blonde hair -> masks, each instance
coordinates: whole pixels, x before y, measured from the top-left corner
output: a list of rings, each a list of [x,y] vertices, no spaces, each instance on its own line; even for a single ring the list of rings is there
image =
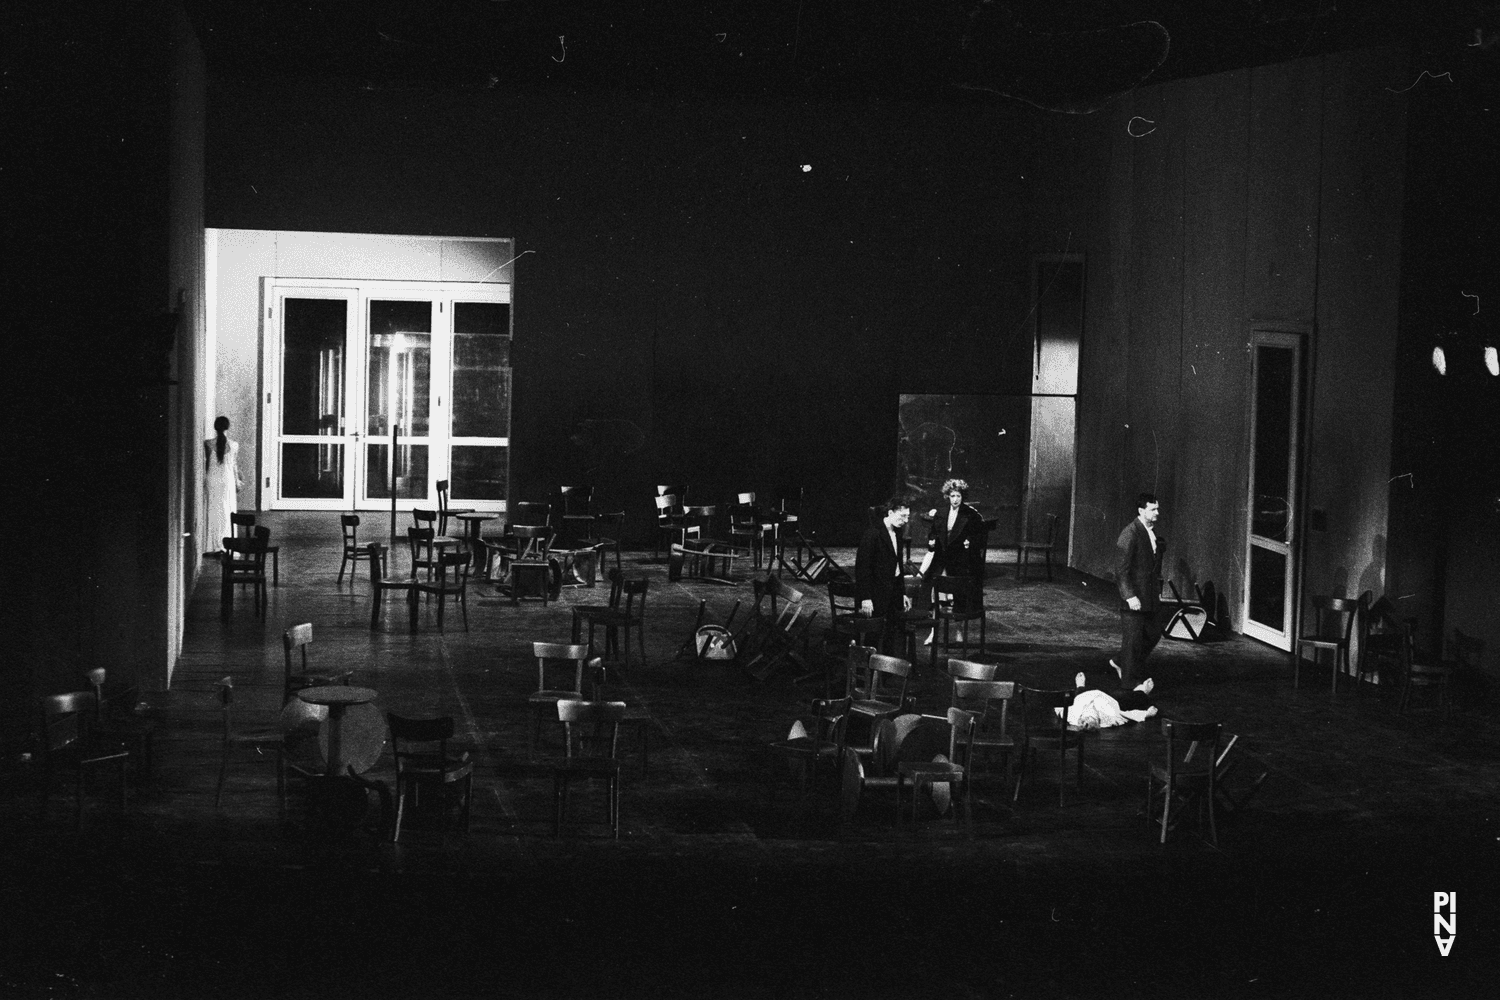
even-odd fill
[[[966,495],[969,487],[965,480],[957,478],[950,478],[943,483],[941,490],[942,495],[946,496],[950,493],[956,490],[962,495]]]

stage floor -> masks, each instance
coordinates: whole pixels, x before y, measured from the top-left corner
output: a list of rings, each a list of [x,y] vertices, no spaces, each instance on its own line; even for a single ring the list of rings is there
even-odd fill
[[[1045,765],[1017,802],[995,772],[976,782],[972,831],[934,817],[897,829],[890,798],[874,795],[850,823],[839,822],[832,797],[804,809],[783,772],[768,803],[766,742],[780,738],[822,687],[779,674],[760,684],[728,665],[675,659],[703,600],[717,620],[751,589],[667,578],[666,566],[626,552],[624,571],[649,578],[645,659],[608,692],[650,712],[650,775],[640,775],[629,730],[620,841],[601,824],[582,824],[562,839],[551,838],[553,732],[533,754],[526,696],[536,685],[530,642],[566,640],[574,604],[603,602],[605,589],[568,589],[550,606],[475,594],[467,633],[453,608],[441,633],[432,606],[409,635],[400,601],[391,596],[381,630],[370,631],[367,569],[337,585],[338,541],[314,529],[281,531],[281,580],[262,623],[243,593],[227,620],[220,615],[217,567],[208,563],[194,594],[185,648],[169,691],[145,695],[158,724],[155,776],[133,796],[125,824],[92,800],[79,836],[61,794],[39,822],[23,766],[9,765],[4,842],[12,873],[3,895],[7,984],[23,995],[56,982],[64,995],[570,996],[588,990],[607,996],[1144,996],[1168,988],[1228,996],[1470,994],[1495,963],[1500,731],[1481,709],[1396,711],[1390,690],[1328,692],[1328,673],[1308,670],[1295,691],[1286,655],[1235,635],[1197,644],[1164,639],[1149,663],[1162,717],[1220,721],[1239,738],[1231,787],[1267,776],[1242,812],[1222,819],[1217,850],[1184,827],[1162,848],[1141,813],[1147,767],[1164,746],[1155,722],[1102,731],[1089,745],[1084,782],[1058,807],[1055,764]],[[212,805],[220,746],[215,681],[234,676],[242,727],[272,723],[280,706],[283,629],[312,621],[316,667],[353,667],[355,684],[377,689],[379,707],[406,715],[452,714],[476,764],[472,829],[444,837],[418,823],[397,847],[357,834],[332,846],[305,834],[295,794],[288,819],[278,818],[270,764],[236,758],[221,810]],[[985,658],[1011,678],[1038,686],[1069,686],[1078,670],[1107,691],[1119,629],[1110,585],[1071,574],[1017,583],[1008,564],[990,564]],[[1440,959],[1431,935],[1432,892],[1459,891],[1466,905],[1453,955]],[[921,712],[942,713],[950,697],[945,675],[924,669],[911,686]],[[582,792],[571,805],[574,818],[603,817],[602,793]],[[387,752],[368,776],[391,780]],[[827,592],[801,584],[823,614]]]

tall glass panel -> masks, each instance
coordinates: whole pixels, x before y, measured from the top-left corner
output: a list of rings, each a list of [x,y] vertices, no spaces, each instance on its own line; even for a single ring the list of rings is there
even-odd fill
[[[342,435],[345,408],[347,301],[342,299],[287,298],[283,301],[283,360],[281,394],[281,434],[335,438]],[[294,498],[338,498],[344,496],[344,444],[332,441],[328,443],[282,442],[280,468],[282,496]]]
[[[389,438],[393,422],[400,427],[401,441],[396,453],[395,487],[398,498],[425,499],[428,495],[427,458],[431,393],[432,303],[425,301],[372,300],[369,304],[369,329],[367,354],[366,433],[373,439],[366,444],[366,496],[370,498],[390,498]]]
[[[455,500],[505,500],[508,474],[508,444],[511,389],[509,304],[490,302],[455,302],[453,308],[453,343],[451,430],[452,438],[450,479]]]
[[[1286,627],[1285,581],[1287,557],[1279,552],[1252,544],[1250,551],[1250,561],[1248,586],[1249,602],[1249,618],[1276,631],[1284,631]]]
[[[1251,529],[1253,534],[1278,541],[1287,541],[1290,504],[1290,458],[1294,352],[1288,349],[1262,345],[1256,347],[1256,412],[1254,470],[1255,495]]]

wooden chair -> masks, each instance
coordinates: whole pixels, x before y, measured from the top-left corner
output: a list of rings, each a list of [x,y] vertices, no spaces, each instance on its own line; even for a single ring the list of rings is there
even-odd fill
[[[806,796],[810,786],[816,787],[822,762],[827,761],[831,768],[836,767],[846,747],[851,698],[845,697],[838,699],[814,699],[811,704],[811,716],[807,724],[798,719],[792,726],[787,738],[769,743],[768,750],[774,757],[786,760],[798,773],[799,795]],[[767,802],[774,796],[774,779],[768,768]]]
[[[384,575],[385,561],[378,549],[383,548],[376,543],[368,543],[367,548],[367,556],[371,570],[372,600],[371,625],[372,631],[378,627],[383,604],[383,598],[386,591],[405,591],[406,597],[410,632],[417,632],[417,582],[416,578],[398,579],[387,579]]]
[[[92,723],[97,714],[97,697],[92,691],[79,691],[45,697],[40,700],[39,757],[42,770],[39,814],[45,817],[54,777],[60,771],[72,773],[74,780],[74,829],[81,828],[86,778],[88,774],[108,768],[118,769],[118,801],[121,817],[126,811],[128,749],[114,741],[104,742],[91,732]]]
[[[583,547],[593,542],[594,517],[591,510],[593,491],[592,486],[560,486],[559,490],[560,510],[558,532],[559,544],[568,548]]]
[[[95,668],[85,673],[94,695],[95,716],[90,724],[89,736],[104,744],[121,744],[130,751],[136,778],[138,783],[151,773],[154,760],[154,734],[157,728],[155,720],[138,714],[133,708],[138,692],[134,686],[124,689],[111,698],[105,696],[107,668]]]
[[[553,535],[552,529],[545,525],[516,524],[509,529],[513,547],[503,563],[509,578],[509,585],[512,604],[518,604],[523,597],[539,598],[545,607],[551,595],[551,575],[550,552]]]
[[[267,579],[265,571],[266,557],[269,550],[270,530],[263,526],[252,526],[250,538],[230,537],[223,539],[224,551],[221,561],[221,611],[227,616],[233,607],[234,588],[240,586],[252,586],[257,616],[264,618],[268,607]]]
[[[257,518],[255,514],[235,512],[230,515],[231,524],[235,537],[248,540],[254,537],[253,530],[257,524]],[[272,561],[272,586],[279,586],[279,544],[267,544],[266,550]]]
[[[230,758],[234,752],[244,750],[253,751],[257,759],[270,757],[276,769],[276,790],[279,812],[285,814],[287,770],[285,735],[281,729],[240,730],[235,725],[233,716],[234,688],[232,677],[226,675],[216,685],[221,712],[222,727],[220,765],[215,789],[214,806],[220,809]]]
[[[641,665],[647,661],[644,643],[644,624],[649,584],[649,578],[624,578],[620,585],[620,597],[615,609],[594,606],[587,615],[590,645],[595,626],[602,627],[605,631],[604,654],[605,659],[622,661],[627,670],[630,665],[630,633],[635,630]]]
[[[537,688],[527,699],[533,710],[535,724],[532,744],[534,749],[540,745],[542,723],[547,716],[555,712],[555,705],[560,700],[584,700],[584,668],[594,657],[587,645],[533,642],[533,654],[537,662]],[[572,670],[571,684],[549,682],[548,671],[566,670],[569,665]]]
[[[439,630],[443,628],[445,604],[448,598],[453,598],[461,610],[465,631],[468,631],[466,598],[470,568],[473,556],[470,551],[457,552],[444,552],[439,555],[435,575],[427,581],[414,580],[414,594],[436,595],[438,599],[437,622]]]
[[[622,541],[626,516],[625,511],[611,511],[594,514],[594,523],[598,536],[595,540],[600,550],[612,549],[615,556],[615,570],[622,570]],[[601,561],[605,558],[601,556]]]
[[[414,719],[387,712],[386,716],[396,771],[396,805],[391,840],[398,843],[409,797],[414,807],[419,806],[423,786],[439,796],[443,835],[447,833],[450,798],[456,797],[461,810],[462,829],[468,831],[471,805],[473,766],[467,751],[450,753],[449,741],[453,739],[455,727],[453,716]]]
[[[1017,542],[1017,553],[1016,576],[1018,581],[1026,578],[1031,555],[1035,553],[1043,556],[1048,582],[1052,581],[1053,575],[1052,553],[1054,549],[1059,518],[1054,514],[1047,514],[1044,519],[1046,526],[1040,538],[1034,539],[1023,539]]]
[[[1034,768],[1039,752],[1057,752],[1059,763],[1059,806],[1064,805],[1066,761],[1066,754],[1073,751],[1076,757],[1077,781],[1081,788],[1084,768],[1084,749],[1088,730],[1067,724],[1066,713],[1076,695],[1075,691],[1035,689],[1019,685],[1022,729],[1018,770],[1013,801],[1018,801],[1028,770]]]
[[[1152,764],[1148,776],[1146,795],[1146,816],[1160,825],[1160,842],[1165,844],[1170,826],[1174,825],[1171,816],[1174,795],[1182,796],[1187,802],[1196,801],[1201,813],[1207,811],[1211,842],[1217,847],[1216,814],[1216,778],[1220,755],[1219,751],[1222,728],[1221,723],[1193,723],[1164,719],[1161,727],[1167,743],[1166,764]],[[1153,819],[1154,798],[1158,788],[1162,790],[1163,802],[1160,820]]]
[[[428,530],[432,532],[432,547],[438,551],[447,551],[463,545],[463,538],[451,535],[439,529],[440,522],[439,511],[434,509],[413,508],[412,513],[414,527]]]
[[[349,685],[353,669],[323,671],[310,671],[308,664],[308,648],[313,640],[313,627],[311,623],[303,623],[286,630],[283,635],[284,653],[284,681],[283,704],[290,700],[295,692],[304,688],[334,684]],[[293,662],[299,656],[300,663]]]
[[[970,647],[971,625],[977,621],[979,636],[975,652],[982,654],[987,640],[983,580],[977,577],[940,575],[934,583],[933,617],[936,621],[932,642],[935,652],[940,650],[945,655],[953,648],[952,627],[957,623],[961,637],[956,646],[967,656]]]
[[[774,545],[776,524],[767,520],[756,505],[756,494],[752,492],[738,493],[736,502],[730,509],[729,539],[732,545],[747,549],[751,553],[754,569],[759,571],[766,553],[766,542],[769,538]]]
[[[1003,755],[1005,786],[1009,786],[1011,774],[1011,756],[1016,746],[1014,738],[1009,734],[1008,715],[1009,705],[1014,696],[1016,685],[1010,681],[953,679],[952,707],[967,710],[974,714],[976,721],[975,730],[967,745],[968,749],[997,750]],[[964,757],[961,762],[971,767],[971,778],[978,769],[971,757]]]
[[[582,604],[572,606],[572,622],[571,641],[576,644],[584,640],[584,625],[588,626],[587,643],[592,651],[594,648],[594,631],[596,624],[596,616],[609,616],[619,611],[623,590],[624,575],[617,569],[611,569],[608,573],[610,588],[607,604]]]
[[[408,527],[407,533],[411,562],[411,576],[415,581],[424,570],[429,582],[437,570],[439,549],[433,527]]]
[[[871,747],[864,749],[846,745],[841,762],[842,777],[840,811],[841,819],[847,822],[854,818],[867,792],[888,790],[894,794],[898,778],[897,766],[900,761],[908,759],[931,760],[939,751],[941,743],[931,737],[931,718],[913,713],[906,713],[895,717],[883,719],[876,723]]]
[[[657,513],[657,531],[652,560],[659,560],[661,551],[664,546],[670,551],[670,545],[674,542],[681,544],[695,531],[690,528],[686,514],[686,487],[658,486],[654,502]]]
[[[355,514],[340,515],[342,538],[342,557],[337,582],[341,583],[346,567],[353,563],[357,570],[357,561],[379,557],[383,564],[386,556],[386,546],[378,543],[372,545],[362,546],[358,544],[357,534],[361,519]],[[382,574],[386,570],[382,564]],[[372,547],[375,553],[372,556]]]
[[[1349,670],[1351,663],[1351,648],[1357,649],[1356,629],[1362,626],[1364,606],[1361,598],[1315,596],[1310,600],[1314,611],[1314,631],[1298,638],[1296,654],[1293,661],[1294,671],[1294,689],[1299,686],[1300,672],[1303,650],[1311,650],[1313,660],[1316,664],[1324,651],[1332,652],[1332,669],[1331,692],[1336,693],[1340,670]]]
[[[619,839],[621,763],[618,757],[618,732],[626,707],[625,703],[562,699],[556,702],[557,717],[565,727],[565,758],[553,765],[554,795],[554,836],[559,836],[565,819],[568,795],[572,784],[577,781],[601,780],[606,782],[608,822],[612,838]]]
[[[437,517],[437,536],[444,537],[458,537],[450,534],[449,527],[450,518],[456,520],[456,515],[461,514],[474,513],[473,508],[454,508],[449,506],[449,480],[439,480],[435,483],[438,502]]]
[[[972,828],[972,798],[970,792],[970,770],[961,760],[966,762],[972,759],[972,742],[976,731],[975,714],[951,706],[946,713],[950,733],[947,760],[903,761],[898,763],[896,769],[896,819],[899,826],[904,785],[910,783],[912,787],[912,822],[915,827],[920,791],[938,784],[948,784],[950,799],[955,793],[962,798],[965,823]],[[955,800],[951,809],[956,823],[959,817],[959,806]]]
[[[894,716],[910,709],[907,704],[907,691],[912,672],[912,663],[908,660],[885,655],[864,647],[851,647],[847,679],[846,694],[852,699],[851,714],[870,720],[872,725],[880,719]]]
[[[1451,713],[1451,681],[1461,661],[1460,656],[1471,659],[1476,667],[1478,658],[1474,653],[1475,647],[1482,655],[1482,640],[1474,639],[1455,629],[1450,649],[1457,655],[1451,658],[1434,658],[1417,650],[1415,642],[1414,629],[1409,622],[1404,624],[1402,641],[1403,653],[1401,658],[1402,678],[1397,714],[1404,714],[1410,705],[1413,687],[1433,687],[1437,689],[1437,699],[1446,719]]]

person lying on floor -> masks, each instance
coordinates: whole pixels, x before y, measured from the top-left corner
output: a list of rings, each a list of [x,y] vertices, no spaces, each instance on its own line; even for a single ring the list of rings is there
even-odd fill
[[[1155,682],[1148,678],[1130,691],[1122,693],[1117,698],[1099,690],[1079,690],[1067,712],[1067,721],[1070,726],[1090,729],[1107,728],[1131,722],[1138,723],[1157,715],[1157,709],[1150,699]],[[1085,676],[1080,672],[1075,679],[1076,686],[1082,689],[1085,683]]]

